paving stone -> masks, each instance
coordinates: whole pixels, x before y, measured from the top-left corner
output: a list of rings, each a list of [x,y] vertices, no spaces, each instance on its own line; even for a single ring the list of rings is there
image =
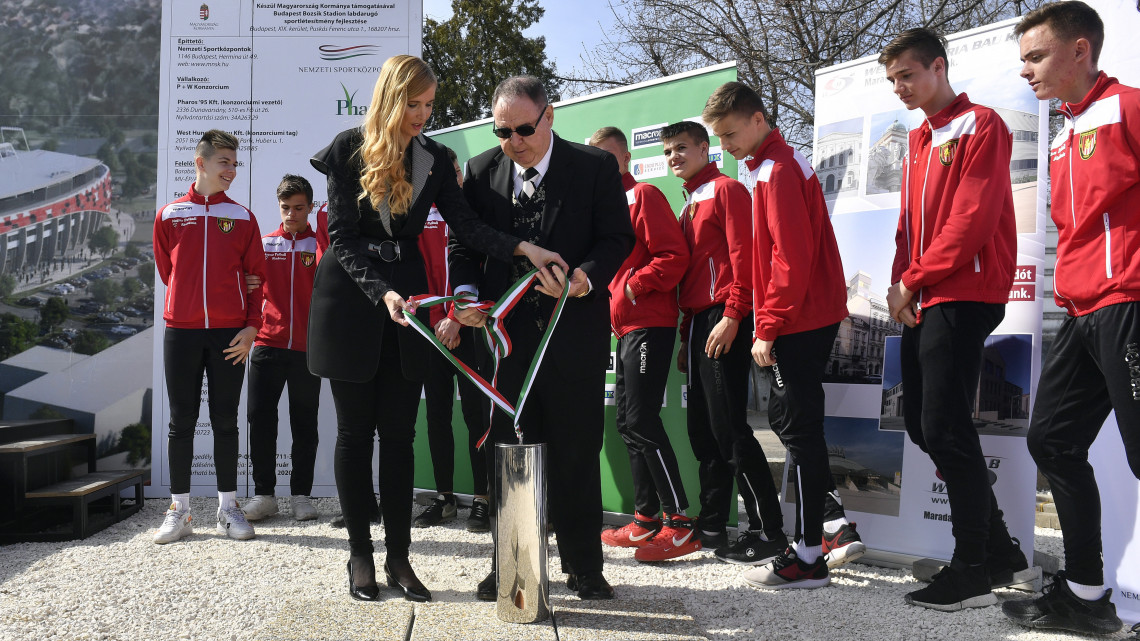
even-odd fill
[[[346,594],[342,599],[294,600],[287,602],[281,614],[256,633],[257,638],[284,641],[389,641],[406,638],[413,616],[413,604],[397,597],[375,602],[352,601]]]
[[[573,597],[552,597],[552,603],[559,641],[594,641],[601,638],[610,641],[708,641],[680,600],[666,599],[655,600],[617,599],[606,601],[583,601]]]
[[[483,639],[499,641],[557,641],[551,619],[533,624],[515,624],[502,621],[495,615],[495,602],[471,601],[471,594],[456,595],[457,601],[438,600],[450,598],[445,594],[434,594],[436,602],[416,604],[416,615],[411,637],[411,641],[458,641],[468,639]]]

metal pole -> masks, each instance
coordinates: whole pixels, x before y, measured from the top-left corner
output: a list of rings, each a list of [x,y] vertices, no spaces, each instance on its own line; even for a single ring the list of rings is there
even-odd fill
[[[549,589],[547,569],[546,492],[546,444],[517,445],[497,443],[495,461],[495,496],[497,507],[495,547],[497,562],[497,616],[504,621],[514,623],[530,623],[542,621],[549,617]]]

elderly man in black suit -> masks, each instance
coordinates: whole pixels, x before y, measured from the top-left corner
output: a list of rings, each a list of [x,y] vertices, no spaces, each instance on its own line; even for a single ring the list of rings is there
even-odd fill
[[[550,518],[556,531],[563,571],[569,575],[566,585],[584,599],[612,599],[613,591],[602,574],[600,456],[604,416],[603,393],[610,348],[608,284],[631,249],[634,238],[616,159],[603,150],[565,141],[553,133],[554,110],[541,83],[532,76],[515,76],[502,81],[492,97],[493,128],[501,144],[469,160],[463,191],[471,206],[488,225],[560,254],[572,270],[568,279],[557,267],[521,300],[506,321],[514,352],[499,365],[499,389],[509,399],[515,400],[559,294],[569,286],[566,304],[524,408],[521,423],[525,443],[548,443]],[[531,268],[524,261],[505,262],[481,255],[453,241],[450,257],[451,282],[457,291],[476,290],[480,299],[496,299]],[[493,443],[517,442],[510,418],[496,409],[491,425]],[[478,598],[489,601],[496,597],[494,572],[479,584]],[[465,324],[479,326],[485,319],[480,311],[468,310],[457,316]]]

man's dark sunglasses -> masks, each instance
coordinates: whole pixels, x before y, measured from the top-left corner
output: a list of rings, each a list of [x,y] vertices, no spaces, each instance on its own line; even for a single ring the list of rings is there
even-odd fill
[[[534,124],[535,125],[525,124],[513,129],[506,127],[493,128],[494,134],[501,139],[509,139],[513,133],[517,133],[522,137],[528,137],[534,134],[545,113],[546,108],[550,104],[546,104],[540,111],[540,115]]]

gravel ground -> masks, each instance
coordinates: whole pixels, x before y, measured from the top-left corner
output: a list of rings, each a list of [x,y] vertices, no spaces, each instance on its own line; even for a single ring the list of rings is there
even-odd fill
[[[165,547],[151,543],[151,533],[160,524],[166,501],[149,499],[140,513],[83,541],[0,546],[0,640],[238,640],[271,638],[272,623],[289,617],[312,622],[309,632],[297,630],[298,638],[328,639],[351,638],[359,629],[360,608],[377,605],[352,603],[345,594],[346,534],[327,523],[338,507],[335,499],[317,499],[320,521],[297,524],[285,513],[256,524],[257,539],[231,542],[213,529],[216,499],[192,499],[192,510],[199,522],[193,536]],[[740,578],[741,568],[720,563],[708,553],[651,566],[634,563],[631,550],[606,548],[606,575],[622,600],[661,603],[664,610],[681,603],[708,639],[757,639],[1012,640],[1066,639],[1072,637],[1027,631],[1007,622],[996,607],[947,614],[905,605],[902,598],[917,585],[907,572],[851,564],[832,572],[832,586],[819,590],[773,592],[750,589]],[[461,510],[459,520],[440,527],[413,530],[412,563],[422,581],[431,589],[437,602],[473,605],[475,585],[489,570],[490,535],[466,533],[462,525],[467,511]],[[392,590],[385,589],[386,607],[368,611],[370,617],[407,618],[407,609]],[[1037,549],[1057,556],[1062,550],[1058,531],[1037,529]],[[551,595],[556,599],[569,597],[559,570],[556,548],[551,546]],[[480,638],[471,628],[457,628],[451,639]],[[1001,590],[1001,598],[1021,598],[1025,593]],[[333,612],[357,612],[357,621]],[[383,530],[376,526],[372,534],[379,540]],[[1108,639],[1133,638],[1123,632]]]

